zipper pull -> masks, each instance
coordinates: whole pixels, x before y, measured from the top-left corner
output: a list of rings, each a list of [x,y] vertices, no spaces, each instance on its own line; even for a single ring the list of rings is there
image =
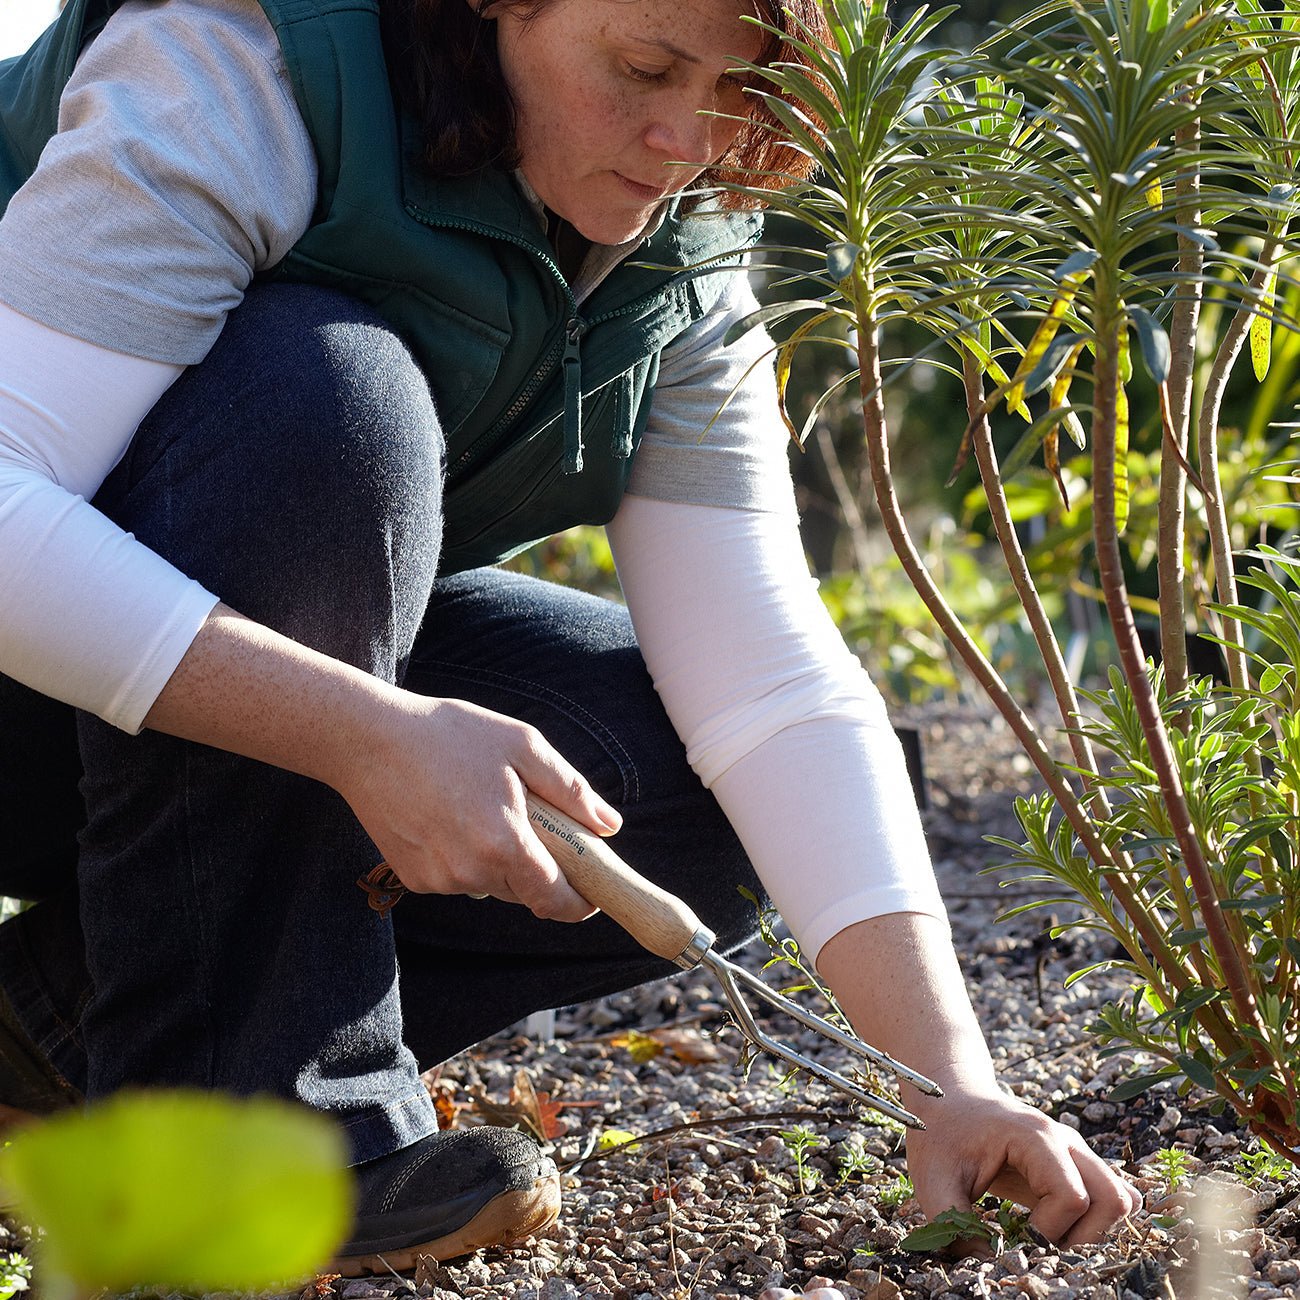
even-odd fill
[[[579,473],[583,468],[581,365],[580,344],[587,327],[586,322],[575,316],[566,324],[566,339],[562,362],[564,381],[564,461],[563,472],[567,475]]]

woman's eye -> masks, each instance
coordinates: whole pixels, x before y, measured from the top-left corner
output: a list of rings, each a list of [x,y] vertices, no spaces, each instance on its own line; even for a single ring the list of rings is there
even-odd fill
[[[635,80],[645,82],[658,82],[664,80],[667,75],[667,69],[659,68],[648,68],[629,63],[625,63],[625,69],[628,76]]]

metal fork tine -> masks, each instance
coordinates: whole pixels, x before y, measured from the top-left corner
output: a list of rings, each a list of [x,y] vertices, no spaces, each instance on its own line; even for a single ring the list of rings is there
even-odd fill
[[[912,1084],[928,1095],[940,1098],[944,1094],[938,1084],[854,1035],[845,1032],[832,1023],[808,1011],[749,972],[711,950],[703,959],[725,983],[724,970],[773,1006],[817,1032],[831,1038],[857,1054]]]
[[[749,973],[711,952],[703,959],[714,971],[745,1036],[768,1052],[812,1074],[863,1104],[884,1114],[913,1129],[924,1130],[926,1126],[916,1115],[885,1098],[864,1089],[834,1069],[821,1065],[769,1035],[759,1027],[735,982],[734,976],[742,976],[748,984],[754,979]],[[783,1009],[784,999],[778,994],[776,1004]]]

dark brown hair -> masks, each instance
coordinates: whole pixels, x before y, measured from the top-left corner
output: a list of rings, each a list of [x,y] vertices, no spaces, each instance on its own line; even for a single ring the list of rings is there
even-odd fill
[[[398,98],[423,126],[425,166],[436,175],[465,175],[489,164],[509,168],[518,166],[514,106],[497,57],[496,26],[463,0],[380,0],[385,49]],[[814,168],[808,157],[784,144],[771,130],[777,121],[757,98],[748,124],[742,128],[727,153],[695,183],[706,189],[729,181],[761,189],[775,189],[793,179],[805,179]],[[800,30],[792,16],[820,35],[827,34],[821,0],[752,0],[754,14],[784,33]],[[788,41],[771,34],[759,62],[807,63],[805,57]],[[527,21],[553,0],[493,0],[492,9],[511,8]],[[755,205],[741,195],[722,193],[722,206],[735,208]]]

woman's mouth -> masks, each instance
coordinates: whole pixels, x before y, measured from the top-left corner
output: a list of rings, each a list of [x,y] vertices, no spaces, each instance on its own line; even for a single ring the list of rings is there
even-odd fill
[[[638,182],[620,173],[614,172],[616,177],[626,190],[641,202],[646,204],[660,202],[669,192],[663,186],[649,185]]]

